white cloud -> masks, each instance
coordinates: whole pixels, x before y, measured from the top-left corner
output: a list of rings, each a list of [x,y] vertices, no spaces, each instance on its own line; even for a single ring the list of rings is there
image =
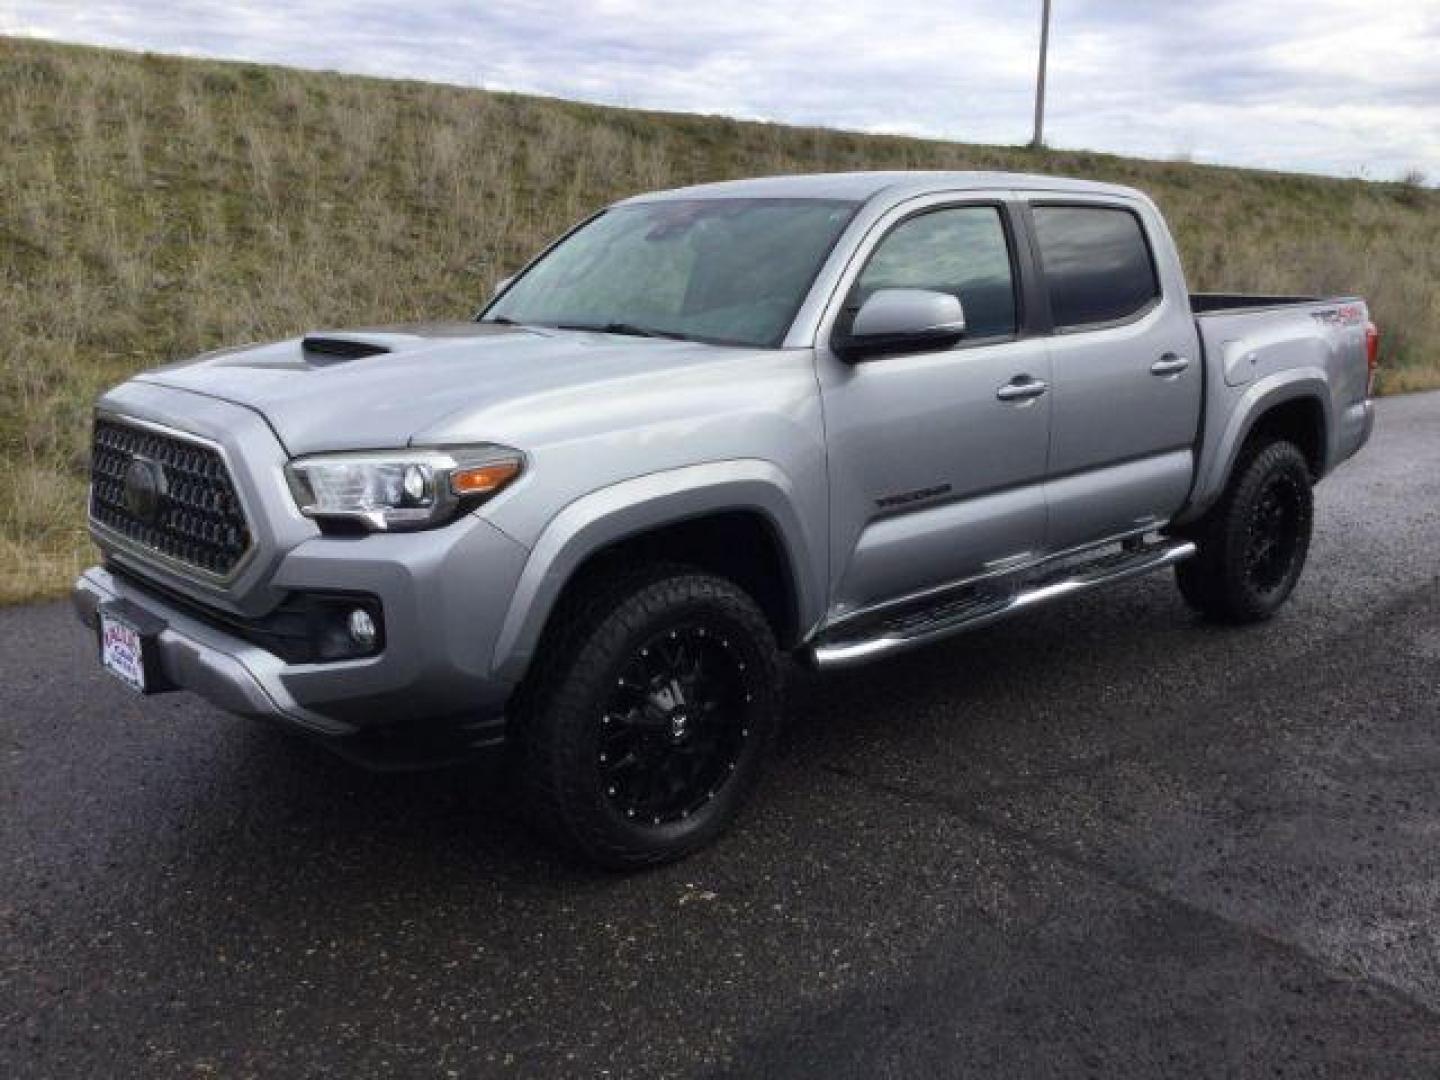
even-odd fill
[[[1023,142],[1029,137],[1039,3],[997,5],[971,0],[849,0],[845,4],[735,0],[705,4],[659,0],[484,0],[290,0],[13,0],[0,11],[0,31],[73,41],[461,83],[617,104],[988,142]],[[1440,176],[1440,14],[1431,0],[1389,0],[1381,10],[1370,0],[1207,0],[1161,5],[1130,0],[1055,0],[1047,137],[1051,144],[1161,157],[1185,152],[1201,160],[1387,178],[1413,167]]]

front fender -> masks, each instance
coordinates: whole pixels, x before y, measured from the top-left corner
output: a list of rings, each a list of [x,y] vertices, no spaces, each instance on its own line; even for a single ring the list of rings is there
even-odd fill
[[[533,547],[508,608],[493,654],[492,670],[497,677],[518,681],[528,666],[550,614],[565,585],[585,560],[606,546],[654,528],[721,511],[756,511],[768,518],[789,562],[801,635],[821,621],[826,573],[823,522],[805,522],[795,508],[801,504],[790,478],[773,463],[754,459],[735,459],[667,470],[624,481],[591,493],[569,504],[549,522]]]

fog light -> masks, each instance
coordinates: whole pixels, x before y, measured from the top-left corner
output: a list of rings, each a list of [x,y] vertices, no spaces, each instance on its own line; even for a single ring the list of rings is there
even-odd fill
[[[375,622],[371,615],[365,609],[357,608],[351,611],[348,616],[348,630],[351,638],[356,644],[368,649],[374,646],[378,636]]]

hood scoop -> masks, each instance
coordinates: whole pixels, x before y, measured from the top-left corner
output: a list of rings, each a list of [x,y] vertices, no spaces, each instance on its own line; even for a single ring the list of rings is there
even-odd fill
[[[392,352],[391,348],[383,344],[350,338],[317,334],[304,336],[301,343],[302,349],[308,359],[313,359],[320,362],[345,360],[362,358]]]

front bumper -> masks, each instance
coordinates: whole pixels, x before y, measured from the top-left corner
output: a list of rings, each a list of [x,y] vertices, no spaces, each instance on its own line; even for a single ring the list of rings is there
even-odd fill
[[[360,590],[377,598],[384,612],[385,646],[373,657],[317,663],[291,663],[206,616],[205,608],[148,586],[132,566],[122,575],[102,566],[89,569],[77,581],[72,598],[82,622],[94,629],[101,604],[121,603],[140,612],[153,627],[153,660],[166,686],[192,691],[220,708],[239,715],[273,720],[306,733],[349,743],[363,736],[418,730],[465,730],[473,741],[496,741],[504,723],[500,719],[514,684],[493,675],[494,642],[527,552],[482,519],[472,516],[444,528],[420,533],[311,538],[283,556],[269,584],[281,592]]]
[[[96,627],[101,604],[120,603],[146,630],[146,667],[155,666],[157,683],[194,692],[231,713],[275,720],[294,729],[353,746],[360,737],[413,729],[452,731],[495,725],[513,689],[514,678],[496,674],[496,644],[529,552],[477,513],[427,531],[328,536],[299,512],[282,473],[289,454],[260,415],[239,405],[181,390],[132,380],[106,394],[99,407],[116,422],[156,427],[214,445],[224,456],[250,531],[252,547],[230,576],[218,581],[100,529],[93,532],[106,564],[86,571],[75,585],[74,602],[84,622]],[[318,632],[313,623],[298,631],[287,613],[315,593],[373,598],[383,622],[383,648],[370,657],[309,662],[319,652],[291,649],[254,629],[282,624],[292,640]]]
[[[156,660],[167,688],[183,688],[194,692],[220,708],[238,715],[285,721],[308,731],[325,735],[347,735],[355,732],[355,726],[330,718],[301,706],[288,692],[281,677],[284,664],[278,657],[237,637],[225,635],[199,619],[116,576],[103,567],[93,567],[81,574],[71,595],[80,620],[93,631],[98,629],[98,610],[101,605],[129,602],[162,624],[154,642],[159,654]]]

